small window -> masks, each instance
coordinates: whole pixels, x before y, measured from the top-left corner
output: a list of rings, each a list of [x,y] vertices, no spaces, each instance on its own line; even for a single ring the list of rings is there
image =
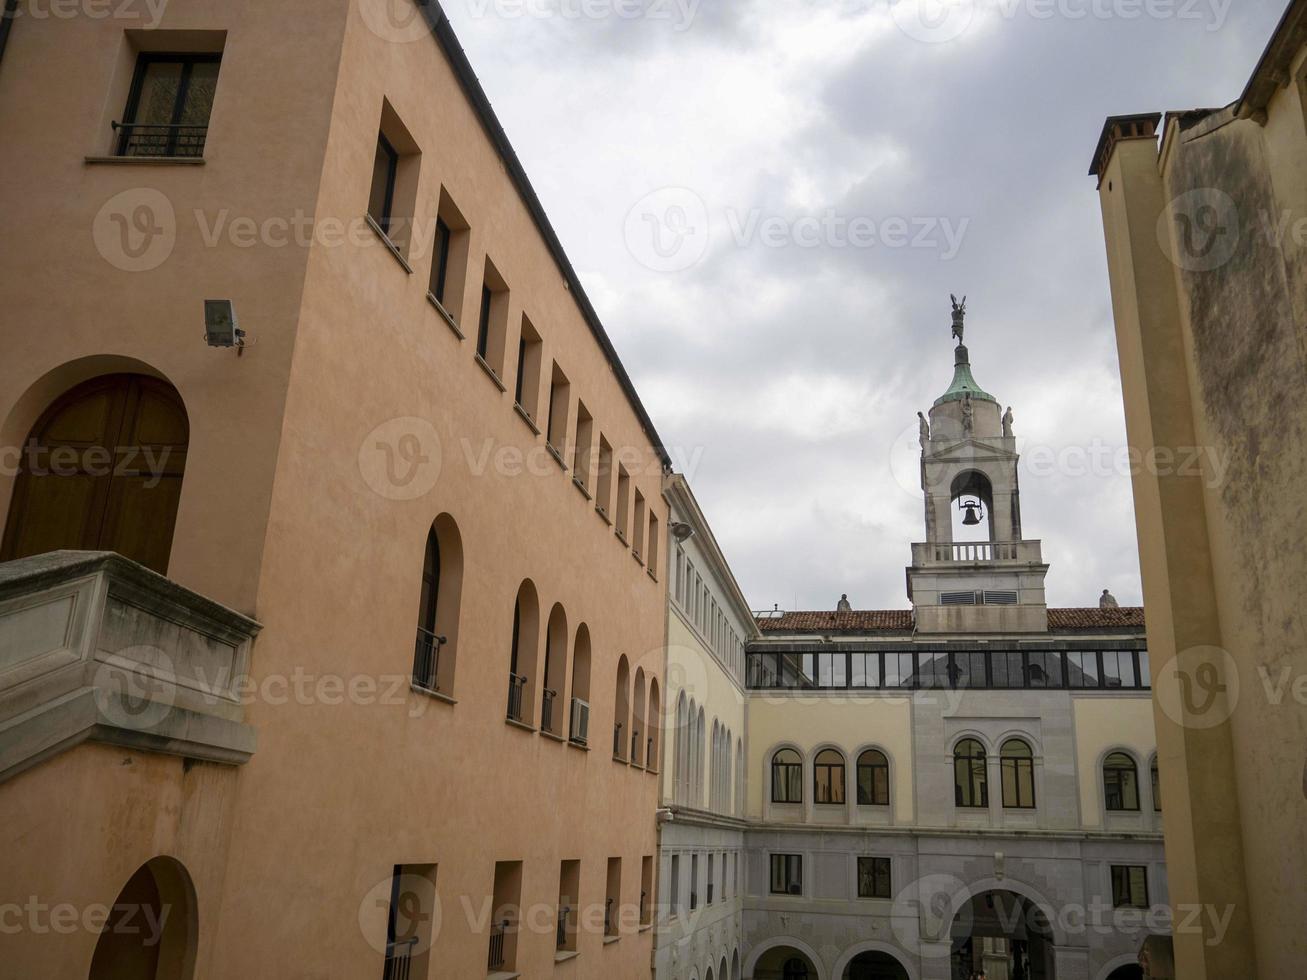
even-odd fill
[[[771,854],[770,859],[770,890],[772,894],[802,896],[802,856],[793,854]]]
[[[1002,805],[1006,808],[1034,809],[1035,805],[1033,752],[1028,744],[1020,739],[1010,739],[1001,746],[1000,757],[1002,784]]]
[[[591,475],[594,438],[594,423],[593,418],[583,402],[578,401],[575,437],[572,453],[572,469],[574,478],[582,488],[589,492],[593,482],[592,473]]]
[[[388,101],[384,101],[374,149],[374,161],[366,213],[393,250],[402,255],[408,252],[414,216],[419,167],[421,156],[418,146]]]
[[[647,567],[649,572],[657,578],[658,566],[660,551],[660,523],[658,517],[650,511],[647,552]]]
[[[117,155],[124,156],[197,158],[203,156],[219,71],[221,54],[167,54],[143,53],[139,55],[122,123],[118,125]]]
[[[886,755],[878,750],[869,750],[859,757],[857,767],[857,804],[865,806],[889,806],[889,765]]]
[[[630,532],[631,482],[630,478],[624,467],[619,463],[617,467],[617,494],[615,519],[617,532],[624,542],[628,540]]]
[[[632,548],[634,556],[639,560],[643,561],[644,537],[646,530],[647,518],[645,498],[640,491],[636,490],[634,494],[634,519],[632,529]]]
[[[891,863],[890,858],[859,856],[857,860],[858,884],[858,898],[869,898],[888,899],[892,898]]]
[[[802,762],[798,753],[791,749],[780,749],[774,754],[772,762],[772,803],[802,804]]]
[[[433,245],[429,287],[429,295],[456,324],[461,321],[470,238],[469,225],[448,194],[442,189],[439,202]]]
[[[1153,758],[1150,769],[1153,809],[1160,813],[1162,809],[1159,771],[1157,759]]]
[[[843,805],[845,801],[845,768],[843,756],[837,750],[825,749],[814,758],[814,802],[818,804],[831,805]]]
[[[570,383],[558,364],[554,363],[552,368],[549,399],[546,436],[548,444],[556,451],[561,451],[565,444],[570,408]]]
[[[690,900],[689,907],[692,912],[698,908],[699,862],[699,858],[697,854],[691,856]]]
[[[607,439],[601,434],[599,438],[598,465],[596,477],[595,504],[600,513],[611,520],[610,515],[612,507],[613,475],[613,451]]]
[[[1136,764],[1130,756],[1122,752],[1114,752],[1105,759],[1103,766],[1104,796],[1106,810],[1110,812],[1134,812],[1140,810]]]
[[[523,315],[520,327],[514,396],[518,406],[533,422],[538,419],[543,347],[542,338],[528,318]]]
[[[672,915],[678,914],[680,902],[680,855],[672,855],[670,859],[669,886],[669,905]]]
[[[955,805],[962,808],[987,808],[989,804],[987,785],[987,761],[984,747],[976,739],[963,739],[958,744],[954,752]]]
[[[1147,870],[1146,866],[1124,866],[1112,865],[1111,870],[1113,904],[1114,908],[1129,908],[1146,909],[1150,907],[1148,891]]]
[[[505,354],[505,347],[509,310],[509,292],[507,284],[489,259],[485,263],[479,303],[476,354],[497,377],[502,377]]]
[[[447,513],[437,518],[429,530],[425,547],[413,668],[413,685],[421,690],[452,694],[454,685],[459,613],[461,600],[462,554],[461,538],[455,522]]]

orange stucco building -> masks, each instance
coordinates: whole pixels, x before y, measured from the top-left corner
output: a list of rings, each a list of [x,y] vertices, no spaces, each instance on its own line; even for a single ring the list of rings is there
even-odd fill
[[[0,973],[10,977],[513,976],[635,977],[649,971],[665,630],[664,450],[438,6],[381,0],[174,0],[161,8],[127,5],[109,16],[13,17],[0,28],[0,153],[8,233],[0,242],[0,513],[6,515],[0,578]],[[135,930],[114,903],[138,910]]]

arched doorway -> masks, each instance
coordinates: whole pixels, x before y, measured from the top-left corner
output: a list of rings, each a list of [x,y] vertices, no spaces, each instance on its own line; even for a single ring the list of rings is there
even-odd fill
[[[1054,980],[1053,938],[1046,912],[1029,899],[1013,892],[996,890],[974,895],[956,914],[951,927],[953,980],[969,980],[972,971],[983,971],[990,976],[1005,976],[1011,980]]]
[[[815,966],[804,953],[794,947],[781,945],[768,950],[759,958],[752,973],[753,980],[819,980],[819,974]]]
[[[1142,969],[1139,965],[1132,964],[1128,964],[1119,967],[1110,974],[1106,980],[1144,980],[1144,975]]]
[[[161,380],[138,374],[105,375],[76,386],[52,403],[34,426],[24,444],[0,553],[2,561],[63,549],[115,551],[163,574],[167,570],[189,439],[188,417],[176,389]]]
[[[170,857],[157,857],[144,864],[133,874],[117,897],[95,948],[87,980],[190,980],[193,974],[198,930],[195,893],[189,874],[181,863]]]
[[[909,980],[909,976],[905,968],[890,954],[877,951],[868,951],[859,954],[850,962],[844,973],[843,980]]]

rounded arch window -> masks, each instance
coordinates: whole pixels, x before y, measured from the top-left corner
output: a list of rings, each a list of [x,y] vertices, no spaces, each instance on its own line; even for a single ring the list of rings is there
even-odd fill
[[[783,748],[774,753],[771,766],[772,788],[772,803],[802,803],[802,759],[794,749]]]
[[[857,762],[857,805],[888,806],[890,801],[889,772],[889,763],[886,755],[879,750],[867,750],[860,755]]]
[[[1137,767],[1132,757],[1125,753],[1117,751],[1108,755],[1103,764],[1104,799],[1106,810],[1113,812],[1134,812],[1140,810],[1139,799]]]
[[[954,751],[955,805],[964,808],[987,808],[989,804],[987,781],[987,761],[985,749],[981,743],[975,739],[967,738],[958,742]]]
[[[1003,743],[1000,752],[1000,759],[1002,783],[1002,803],[1005,808],[1030,809],[1035,808],[1034,761],[1033,751],[1027,742],[1019,738],[1012,738]]]
[[[843,755],[836,750],[827,748],[818,753],[814,760],[814,803],[826,805],[843,805],[846,799],[845,784],[845,764]]]

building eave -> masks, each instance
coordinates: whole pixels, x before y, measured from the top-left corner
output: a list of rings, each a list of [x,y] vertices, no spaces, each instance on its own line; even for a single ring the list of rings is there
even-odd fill
[[[1241,118],[1250,118],[1264,111],[1276,92],[1289,83],[1291,65],[1298,52],[1307,41],[1307,0],[1291,0],[1250,78],[1237,104],[1237,115]]]

